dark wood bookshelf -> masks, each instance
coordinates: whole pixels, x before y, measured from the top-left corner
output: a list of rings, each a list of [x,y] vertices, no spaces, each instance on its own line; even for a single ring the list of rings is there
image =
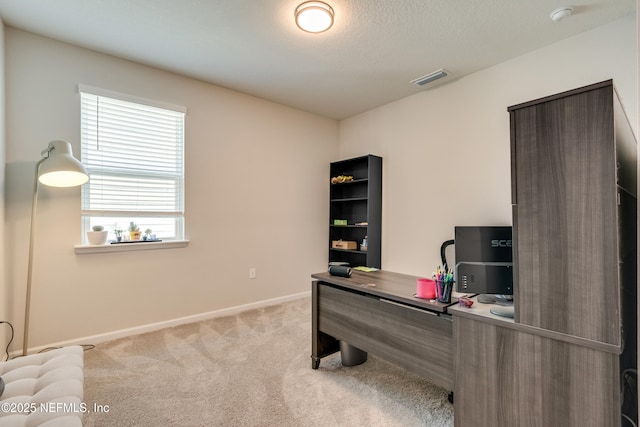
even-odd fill
[[[349,181],[330,185],[329,262],[348,262],[352,267],[363,266],[381,268],[381,238],[382,188],[382,158],[373,154],[334,162],[330,166],[330,178],[340,176],[347,176],[354,177]],[[334,240],[354,241],[358,243],[358,248],[354,250],[331,248]],[[347,220],[347,225],[337,225],[333,223],[335,219]],[[363,252],[360,248],[366,236],[367,242],[367,250]],[[366,221],[367,225],[355,225]]]

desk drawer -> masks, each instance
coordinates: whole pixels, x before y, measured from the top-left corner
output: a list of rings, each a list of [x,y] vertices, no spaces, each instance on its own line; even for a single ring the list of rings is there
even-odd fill
[[[452,391],[453,385],[452,360],[453,355],[452,332],[452,319],[448,316],[439,316],[435,313],[381,299],[320,284],[318,288],[318,324],[319,330],[338,339],[347,341],[354,346],[427,378],[434,383]]]

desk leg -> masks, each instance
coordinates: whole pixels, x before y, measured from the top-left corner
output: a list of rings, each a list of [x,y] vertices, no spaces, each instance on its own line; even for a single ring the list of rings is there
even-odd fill
[[[318,369],[318,368],[320,364],[320,360],[322,360],[318,357],[311,356],[312,360],[312,369]]]
[[[319,330],[319,281],[312,281],[312,356],[312,369],[318,369],[321,358],[339,350],[339,342],[334,338],[324,333]]]

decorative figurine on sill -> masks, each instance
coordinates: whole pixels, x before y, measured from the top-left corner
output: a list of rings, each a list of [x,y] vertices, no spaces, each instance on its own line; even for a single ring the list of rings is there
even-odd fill
[[[141,232],[135,222],[131,221],[129,227],[130,237],[132,241],[139,241],[141,236]]]

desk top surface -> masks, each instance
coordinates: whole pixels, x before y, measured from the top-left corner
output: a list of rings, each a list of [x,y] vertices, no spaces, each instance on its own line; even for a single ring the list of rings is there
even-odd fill
[[[491,309],[498,306],[495,304],[484,304],[477,301],[477,296],[471,298],[475,303],[469,308],[457,305],[449,309],[449,313],[466,317],[472,318],[477,320],[478,316],[489,322],[501,325],[510,324],[514,324],[514,319],[500,316],[491,313]]]
[[[326,272],[312,274],[311,277],[321,282],[329,284],[362,293],[376,296],[408,305],[441,313],[446,313],[449,306],[457,303],[457,299],[453,296],[450,303],[440,303],[434,300],[423,299],[415,297],[418,276],[414,276],[381,270],[370,272],[364,272],[353,270],[352,276],[349,278],[334,276]]]

